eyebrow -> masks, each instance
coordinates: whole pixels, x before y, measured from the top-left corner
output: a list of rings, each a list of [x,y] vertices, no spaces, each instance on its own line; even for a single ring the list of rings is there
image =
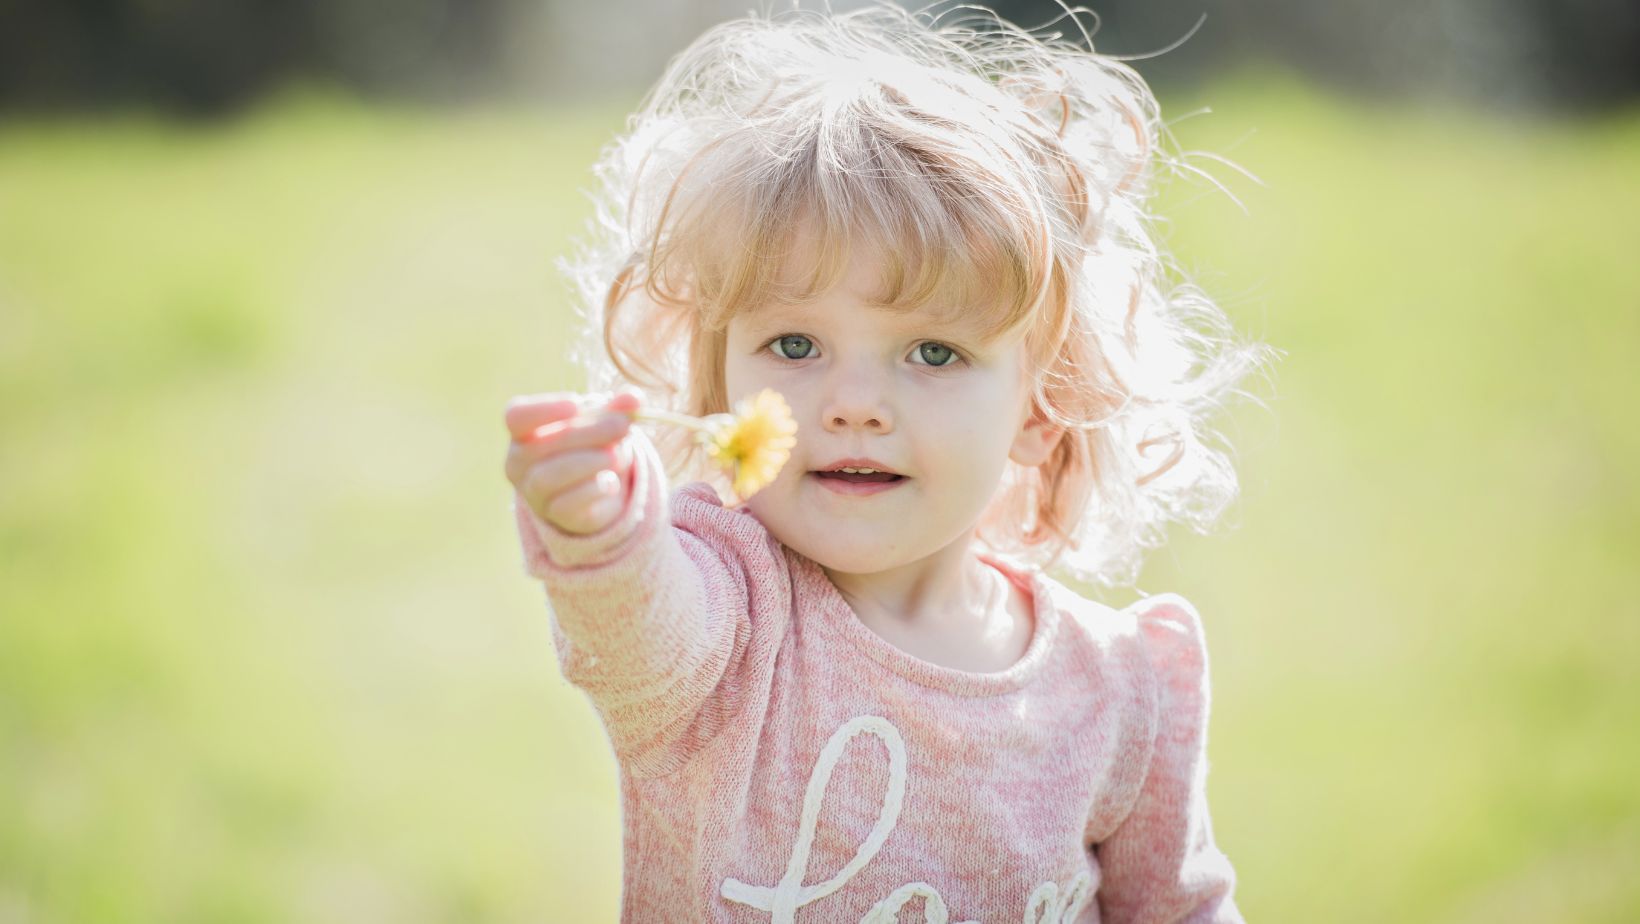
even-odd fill
[[[938,326],[954,330],[969,338],[978,339],[981,329],[980,325],[958,314],[945,317],[928,317],[872,306],[873,310],[893,315],[896,326],[903,330],[925,327]],[[810,321],[814,316],[812,311],[796,306],[777,305],[764,308],[750,314],[749,323],[756,331],[790,325],[801,325]]]

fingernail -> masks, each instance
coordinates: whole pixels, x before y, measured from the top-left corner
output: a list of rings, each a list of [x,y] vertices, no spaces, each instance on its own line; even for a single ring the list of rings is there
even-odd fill
[[[610,496],[614,496],[620,488],[620,478],[615,472],[607,469],[598,472],[596,477],[601,493]]]

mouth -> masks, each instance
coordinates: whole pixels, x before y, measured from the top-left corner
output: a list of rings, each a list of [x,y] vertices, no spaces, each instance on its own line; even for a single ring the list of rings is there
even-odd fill
[[[877,459],[863,456],[854,457],[831,458],[819,469],[812,470],[808,473],[824,480],[860,484],[884,484],[904,480],[908,477],[897,472],[887,464]]]
[[[863,496],[889,491],[911,479],[895,471],[891,471],[883,464],[873,460],[842,460],[808,473],[818,484],[834,494],[849,494],[853,496]]]
[[[812,471],[808,474],[824,480],[831,480],[848,483],[862,484],[871,483],[879,484],[896,482],[906,480],[906,476],[888,472],[854,473],[839,471]]]

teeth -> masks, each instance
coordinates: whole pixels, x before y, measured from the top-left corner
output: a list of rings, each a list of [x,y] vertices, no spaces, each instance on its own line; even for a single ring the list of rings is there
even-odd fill
[[[876,470],[869,468],[858,468],[844,467],[840,470],[846,473],[861,474],[868,474],[875,473]]]

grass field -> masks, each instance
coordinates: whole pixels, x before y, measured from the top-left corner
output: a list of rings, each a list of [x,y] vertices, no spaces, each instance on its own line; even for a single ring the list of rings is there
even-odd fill
[[[614,920],[619,888],[619,819],[613,763],[592,709],[556,672],[542,592],[523,575],[510,518],[500,409],[511,394],[579,386],[564,358],[568,299],[551,266],[586,215],[587,168],[630,100],[574,111],[437,114],[293,96],[230,124],[188,127],[145,118],[0,124],[0,924],[160,922],[517,922]],[[1140,586],[1189,595],[1207,619],[1214,679],[1210,790],[1218,841],[1238,866],[1242,909],[1255,921],[1625,922],[1640,919],[1640,603],[1640,440],[1631,424],[1640,318],[1640,113],[1594,121],[1518,121],[1327,99],[1280,78],[1246,76],[1203,98],[1215,111],[1175,125],[1179,144],[1227,156],[1264,179],[1261,187],[1205,160],[1247,209],[1200,183],[1169,186],[1170,246],[1246,332],[1288,355],[1223,421],[1245,488],[1222,531],[1184,534],[1152,557]],[[1200,103],[1168,99],[1173,116]]]

